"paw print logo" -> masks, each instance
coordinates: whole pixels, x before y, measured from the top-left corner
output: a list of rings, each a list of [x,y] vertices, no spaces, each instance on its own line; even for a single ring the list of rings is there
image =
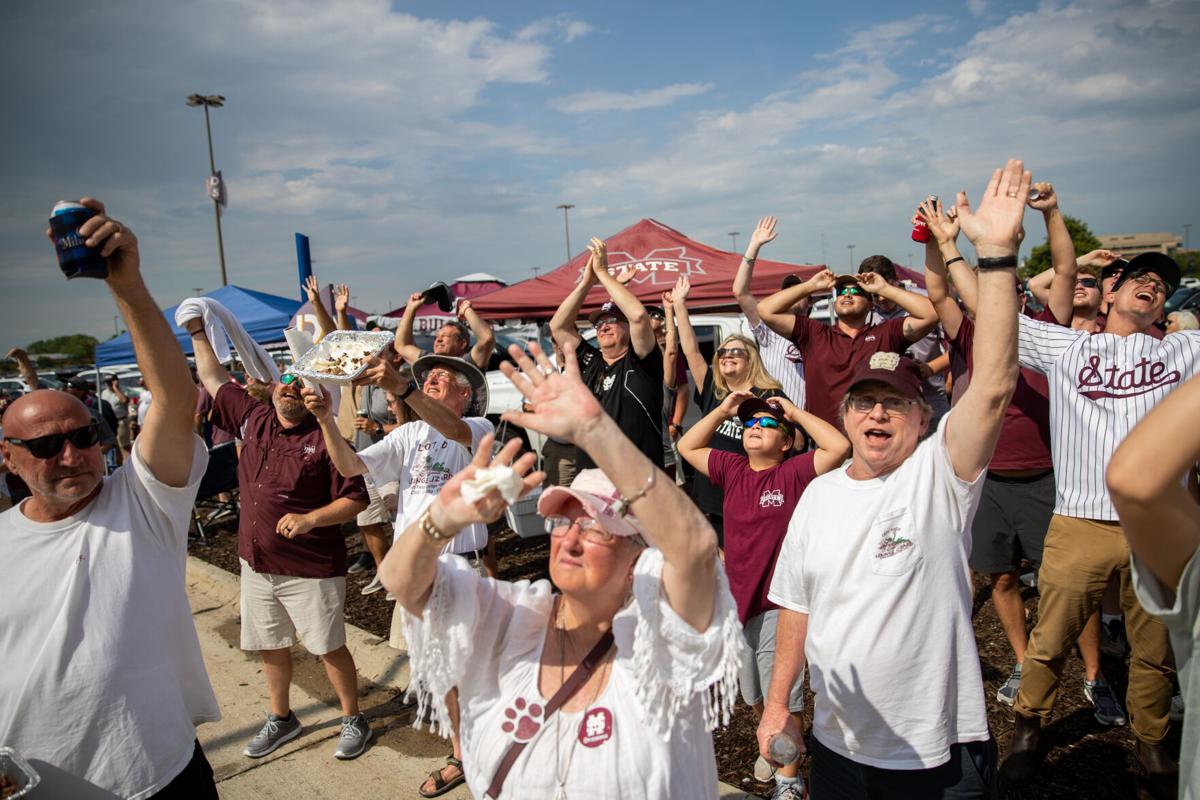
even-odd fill
[[[524,698],[518,697],[510,708],[505,709],[504,715],[506,719],[501,726],[502,730],[511,735],[517,742],[529,742],[538,732],[542,726],[543,707],[538,703],[527,704]]]

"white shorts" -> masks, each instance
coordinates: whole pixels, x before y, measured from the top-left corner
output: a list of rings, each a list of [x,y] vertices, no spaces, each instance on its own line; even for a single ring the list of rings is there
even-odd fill
[[[241,627],[240,648],[249,651],[288,649],[300,641],[313,655],[323,655],[342,647],[346,641],[344,610],[346,587],[345,577],[323,579],[282,576],[255,572],[244,559],[239,559],[241,566],[241,584],[240,599]]]
[[[356,522],[358,526],[377,525],[391,525],[395,522],[400,487],[397,481],[388,482],[377,488],[371,481],[367,481],[366,485],[370,502],[367,508],[357,515]]]

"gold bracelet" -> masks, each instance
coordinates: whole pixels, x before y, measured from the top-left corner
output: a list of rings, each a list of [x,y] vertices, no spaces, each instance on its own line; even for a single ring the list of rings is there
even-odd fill
[[[649,490],[654,487],[657,470],[653,465],[647,482],[640,492],[632,497],[628,498],[621,497],[614,506],[614,513],[619,517],[623,517],[627,516],[633,503],[646,496]]]
[[[453,534],[449,534],[441,530],[433,521],[431,515],[431,509],[426,509],[419,519],[418,524],[424,535],[429,539],[436,542],[443,542],[453,538]]]

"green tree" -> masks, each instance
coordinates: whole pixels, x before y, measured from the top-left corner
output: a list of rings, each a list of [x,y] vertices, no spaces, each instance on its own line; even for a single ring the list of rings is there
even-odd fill
[[[93,361],[95,348],[99,341],[95,337],[84,334],[74,334],[35,341],[25,348],[30,355],[40,354],[61,353],[82,361]]]
[[[1101,243],[1091,231],[1087,224],[1077,218],[1067,215],[1062,216],[1073,241],[1076,255],[1078,256],[1102,247]],[[1025,265],[1019,271],[1022,278],[1030,278],[1051,267],[1051,261],[1048,241],[1033,248]]]

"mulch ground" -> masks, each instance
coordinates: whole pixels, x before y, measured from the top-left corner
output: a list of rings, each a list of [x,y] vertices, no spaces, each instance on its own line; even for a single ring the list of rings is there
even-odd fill
[[[1075,657],[1068,659],[1051,724],[1047,727],[1043,738],[1051,748],[1044,762],[1039,785],[1017,792],[1008,792],[1004,797],[1032,800],[1071,797],[1105,800],[1158,796],[1142,781],[1133,754],[1134,738],[1127,727],[1113,728],[1098,724],[1082,691],[1084,677],[1082,661]],[[1011,709],[995,701],[996,688],[1006,680],[1012,664],[1011,650],[988,597],[987,582],[976,581],[974,625],[986,691],[990,727],[1000,746],[1002,759],[1013,727]],[[756,720],[753,710],[739,701],[730,725],[713,733],[720,779],[751,793],[769,796],[771,785],[756,782],[751,775],[757,755]],[[547,579],[548,538],[522,539],[501,524],[493,531],[501,580]],[[358,591],[370,580],[371,572],[347,576],[346,621],[379,636],[388,637],[392,607],[382,591],[365,597]],[[213,528],[210,544],[191,543],[190,553],[237,575],[240,571],[236,550],[236,519]],[[1128,661],[1103,655],[1103,670],[1119,698],[1124,698]],[[346,540],[352,556],[363,550],[360,535],[352,532]],[[1179,749],[1179,725],[1175,725],[1168,743],[1177,758]],[[1036,614],[1036,592],[1026,589],[1026,606],[1030,614]],[[811,714],[805,713],[805,737],[811,735]]]

